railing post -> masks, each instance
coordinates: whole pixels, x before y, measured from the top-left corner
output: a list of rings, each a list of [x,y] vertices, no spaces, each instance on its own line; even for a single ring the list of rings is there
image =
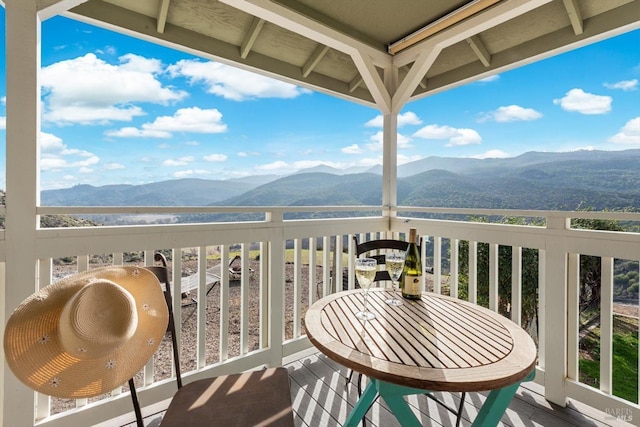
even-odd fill
[[[38,2],[34,0],[6,0],[5,4],[6,44],[6,194],[5,235],[6,256],[1,299],[4,306],[1,331],[3,334],[7,318],[22,301],[37,289],[37,231],[39,218],[36,211],[39,201],[40,153],[39,148],[41,95],[39,78],[40,68],[41,23],[38,14]],[[0,426],[30,426],[34,424],[34,407],[35,393],[23,385],[6,367],[4,363],[0,367],[0,377],[2,384],[0,395]]]
[[[562,406],[566,406],[567,395],[565,382],[567,375],[567,253],[564,247],[562,237],[558,237],[558,233],[549,233],[543,255],[545,259],[544,263],[545,267],[544,282],[544,301],[543,305],[545,352],[545,396],[547,400]],[[569,219],[565,217],[547,217],[547,229],[560,231],[569,228]]]
[[[269,261],[270,261],[268,282],[269,286],[269,332],[270,366],[278,366],[282,364],[283,352],[284,330],[284,314],[285,310],[284,301],[285,297],[284,256],[285,243],[284,239],[283,220],[283,215],[281,211],[274,211],[267,214],[267,220],[272,223],[274,230],[272,237],[269,241]]]

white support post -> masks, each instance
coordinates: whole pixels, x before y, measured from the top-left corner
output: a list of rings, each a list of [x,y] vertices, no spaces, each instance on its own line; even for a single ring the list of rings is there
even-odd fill
[[[285,326],[284,319],[284,303],[285,277],[284,273],[285,249],[285,242],[281,232],[273,235],[269,243],[269,257],[271,265],[269,279],[269,317],[270,321],[269,330],[270,366],[278,366],[282,364],[283,353],[284,331]],[[280,229],[283,220],[281,212],[272,214],[271,221]]]
[[[515,323],[521,326],[522,320],[521,321],[522,305],[522,247],[513,246],[512,249],[512,266],[511,295],[512,293],[511,302],[511,320]]]
[[[334,255],[335,263],[335,278],[334,276],[335,283],[335,287],[336,291],[341,291],[342,289],[343,258],[342,256],[343,252],[343,240],[342,242],[343,235],[335,235],[335,251]],[[351,280],[349,282],[349,289],[353,289]]]
[[[228,343],[229,321],[229,301],[230,297],[229,282],[229,272],[227,267],[229,260],[229,251],[227,245],[221,245],[220,250],[221,269],[220,270],[220,300],[219,304],[220,308],[219,313],[219,323],[220,321],[219,338],[220,345],[219,352],[219,359],[221,363],[228,359]]]
[[[442,238],[439,236],[434,236],[434,242],[433,275],[433,292],[438,294],[442,294],[441,284],[442,272],[441,274],[442,262]]]
[[[580,266],[580,254],[571,253],[568,255],[567,304],[567,377],[574,380],[579,380],[579,330],[580,316],[579,312]]]
[[[397,113],[388,113],[383,115],[383,153],[382,194],[383,216],[388,216],[389,222],[387,226],[389,230],[391,226],[391,208],[397,207]],[[395,211],[393,216],[398,215]]]
[[[52,271],[53,267],[52,258],[40,259],[38,263],[38,282],[42,288],[48,284],[52,283]],[[36,420],[40,420],[50,415],[51,403],[51,396],[40,393],[37,393]]]
[[[269,296],[268,287],[269,267],[268,242],[260,242],[260,273],[259,277],[260,295],[260,348],[263,349],[268,347],[268,339],[269,335],[268,330],[269,323],[268,322],[268,314],[269,310],[268,301],[269,303],[268,294]]]
[[[206,364],[206,307],[207,303],[206,298],[206,246],[200,246],[198,249],[198,279],[197,298],[198,302],[197,307],[197,331],[196,335],[197,341],[197,355],[196,366],[199,368],[203,368]]]
[[[499,264],[498,260],[499,244],[489,244],[489,309],[495,312],[499,311],[498,310],[499,290],[498,282],[499,284]]]
[[[330,240],[330,236],[323,236],[323,297],[325,297],[336,290],[336,279],[334,276],[332,284],[331,271],[331,259]]]
[[[608,395],[612,393],[613,334],[613,282],[614,260],[612,257],[601,257],[601,296],[600,319],[600,390]]]
[[[249,248],[249,244],[241,243],[241,296],[240,309],[241,319],[240,342],[240,354],[243,355],[247,354],[249,350],[249,327],[250,305],[249,307],[250,296],[249,287],[250,289]],[[206,328],[206,324],[202,326]]]
[[[469,241],[469,245],[468,252],[469,250],[468,265],[468,301],[472,303],[477,304],[477,251],[478,245],[477,241]]]
[[[567,370],[567,253],[562,244],[562,238],[557,237],[553,230],[562,230],[568,227],[568,218],[553,218],[547,217],[547,229],[552,231],[547,238],[544,254],[546,271],[544,281],[545,296],[543,316],[545,324],[545,395],[546,399],[561,406],[566,406],[567,398],[566,384]]]
[[[178,355],[182,354],[181,344],[181,339],[182,331],[181,327],[182,323],[182,301],[181,290],[182,268],[182,248],[172,248],[172,263],[171,272],[172,276],[170,280],[173,286],[172,290],[172,305],[174,317],[176,339],[178,346]],[[172,376],[176,377],[175,365],[176,364],[172,363]]]
[[[459,271],[459,239],[450,239],[450,281],[449,279],[450,287],[450,296],[454,298],[458,298]]]
[[[294,261],[293,304],[293,337],[294,339],[299,337],[301,333],[301,312],[302,314],[301,305],[302,303],[301,298],[302,294],[301,290],[302,264],[302,256],[301,239],[297,238],[294,241]]]
[[[4,293],[2,297],[4,306],[4,315],[1,328],[3,333],[7,319],[18,305],[37,289],[37,231],[39,219],[35,212],[39,202],[39,161],[40,107],[41,103],[39,77],[40,67],[41,23],[37,13],[38,2],[34,0],[5,0],[6,48],[6,211],[5,220],[6,268]],[[35,393],[26,387],[2,364],[0,375],[4,380],[0,398],[2,413],[0,425],[11,426],[30,426],[34,424],[35,412],[34,407]]]
[[[317,254],[316,245],[316,237],[310,237],[308,241],[308,297],[309,305],[313,304],[317,298],[316,286],[317,280],[316,267],[317,269],[317,262],[316,258]]]

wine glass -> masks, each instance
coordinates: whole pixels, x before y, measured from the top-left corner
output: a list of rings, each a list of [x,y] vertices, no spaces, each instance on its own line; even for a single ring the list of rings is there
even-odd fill
[[[385,255],[385,268],[391,278],[394,293],[392,298],[385,300],[386,303],[393,306],[398,306],[403,304],[402,300],[398,299],[396,295],[397,294],[399,281],[403,271],[406,253],[402,252],[393,252]]]
[[[364,297],[363,310],[356,312],[356,317],[361,320],[366,321],[375,318],[375,314],[367,310],[368,295],[368,291],[375,278],[377,262],[372,258],[356,258],[355,273],[359,286],[363,289]]]

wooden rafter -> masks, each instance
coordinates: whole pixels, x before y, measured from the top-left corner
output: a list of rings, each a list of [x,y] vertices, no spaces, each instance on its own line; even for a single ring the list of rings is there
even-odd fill
[[[356,90],[363,82],[363,78],[358,73],[354,79],[353,78],[349,84],[349,91],[350,93]]]
[[[420,80],[418,84],[422,89],[426,89],[426,77],[424,77],[424,78]],[[410,70],[410,66],[409,65],[405,65],[401,67],[407,74]]]
[[[491,55],[477,34],[473,36],[466,39],[466,41],[485,67],[489,67],[491,62]]]
[[[566,10],[575,34],[576,35],[582,34],[584,30],[583,25],[583,19],[578,5],[577,0],[563,0],[563,3]]]
[[[42,21],[57,15],[65,12],[89,0],[38,0],[37,5],[38,15]]]
[[[303,77],[308,77],[308,76],[318,64],[324,55],[328,52],[329,48],[328,46],[322,46],[318,46],[318,47],[307,61],[303,67]]]
[[[255,17],[254,18],[250,27],[242,43],[240,55],[242,59],[246,58],[251,50],[260,32],[264,25],[265,20]]]
[[[158,13],[157,22],[157,33],[164,33],[165,26],[166,24],[169,6],[171,0],[162,0]]]

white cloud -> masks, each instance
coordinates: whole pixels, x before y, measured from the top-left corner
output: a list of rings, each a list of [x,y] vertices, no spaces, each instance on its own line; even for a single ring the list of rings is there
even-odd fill
[[[381,151],[383,148],[383,131],[379,131],[369,137],[371,142],[372,143],[366,144],[366,148],[372,151]],[[411,143],[412,139],[405,135],[398,133],[397,136],[397,149],[404,149],[412,147]]]
[[[516,105],[510,105],[508,106],[501,106],[496,110],[485,114],[477,121],[481,122],[490,121],[500,122],[527,121],[536,120],[542,117],[542,114],[534,109],[526,108]]]
[[[223,154],[211,154],[210,155],[206,155],[202,158],[206,161],[211,162],[223,162],[227,160],[227,156]]]
[[[141,108],[131,104],[137,102],[146,102],[166,105],[171,102],[178,101],[186,97],[187,93],[164,86],[155,76],[162,72],[161,61],[130,54],[119,57],[120,64],[112,65],[98,58],[92,52],[81,57],[58,62],[43,68],[41,72],[41,80],[45,104],[43,119],[61,124],[80,123],[84,124],[103,123],[113,121],[129,121],[136,117],[144,114]]]
[[[277,171],[283,169],[287,169],[290,167],[289,166],[286,162],[282,161],[275,161],[275,162],[267,164],[261,165],[256,166],[255,169],[259,171]]]
[[[511,157],[509,154],[503,151],[498,149],[494,149],[477,155],[469,156],[472,158],[478,159],[499,158],[507,158]]]
[[[447,140],[448,142],[445,146],[458,146],[480,144],[482,139],[478,132],[472,129],[464,128],[455,128],[448,126],[440,126],[435,124],[426,126],[414,133],[413,137],[426,139]]]
[[[182,178],[195,175],[209,175],[212,173],[211,172],[207,170],[203,170],[199,169],[193,170],[189,170],[177,171],[173,173],[173,176],[177,178]]]
[[[201,109],[197,107],[178,109],[173,116],[161,116],[156,118],[153,122],[143,124],[141,128],[130,127],[126,127],[119,129],[105,132],[106,136],[117,137],[136,137],[159,138],[170,138],[176,132],[205,133],[213,134],[216,133],[222,133],[227,131],[227,125],[222,122],[222,114],[216,109]]]
[[[422,120],[414,113],[409,111],[398,115],[398,127],[402,127],[406,125],[418,125],[422,124]],[[383,115],[379,115],[365,123],[365,127],[374,127],[383,128]]]
[[[240,101],[259,98],[295,98],[304,93],[311,93],[310,91],[291,84],[216,62],[205,62],[197,60],[182,60],[167,68],[172,76],[182,76],[188,79],[191,84],[201,83],[205,85],[208,93],[218,95],[231,100]]]
[[[79,168],[87,167],[99,163],[99,157],[92,153],[84,150],[70,148],[63,144],[62,139],[50,133],[40,132],[40,143],[41,155],[40,166],[41,170],[55,170],[78,167]]]
[[[6,129],[6,116],[0,116],[0,129]]]
[[[611,109],[612,98],[608,96],[604,96],[592,94],[585,92],[581,89],[574,88],[567,92],[563,98],[558,99],[554,99],[553,103],[561,106],[561,108],[567,111],[574,111],[582,114],[591,115],[608,113]]]
[[[194,161],[194,157],[190,156],[186,156],[176,159],[168,159],[164,161],[163,160],[163,165],[166,166],[183,166],[188,164]]]
[[[604,86],[609,89],[619,89],[625,91],[633,91],[637,89],[638,87],[638,81],[637,79],[633,79],[631,80],[627,80],[621,81],[614,83],[605,83]]]
[[[352,144],[352,145],[345,147],[341,148],[341,152],[347,154],[360,154],[364,152],[364,150],[357,144]]]
[[[640,117],[636,117],[636,118],[629,120],[618,133],[611,137],[608,141],[615,144],[628,145],[640,147]]]
[[[109,163],[105,165],[105,169],[108,170],[118,170],[125,169],[125,167],[123,164],[117,163]]]

